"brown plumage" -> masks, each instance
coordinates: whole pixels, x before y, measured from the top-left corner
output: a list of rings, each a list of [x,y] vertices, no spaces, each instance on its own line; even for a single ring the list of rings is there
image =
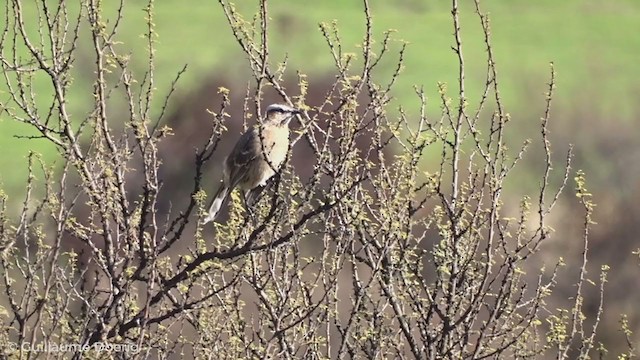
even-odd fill
[[[286,105],[274,104],[267,107],[265,121],[261,124],[257,124],[242,134],[224,164],[224,177],[223,182],[213,199],[209,208],[208,213],[203,222],[205,224],[215,220],[221,208],[226,202],[231,192],[235,187],[239,187],[243,192],[246,205],[251,203],[266,183],[279,169],[286,157],[289,144],[289,130],[288,125],[290,121],[300,111]]]

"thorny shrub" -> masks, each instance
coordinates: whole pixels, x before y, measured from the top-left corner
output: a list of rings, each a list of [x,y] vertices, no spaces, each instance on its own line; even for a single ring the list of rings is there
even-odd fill
[[[0,221],[2,293],[2,340],[5,355],[31,359],[49,353],[34,351],[36,344],[63,345],[73,357],[168,358],[174,354],[214,358],[528,358],[552,354],[556,358],[581,357],[605,351],[594,342],[603,302],[595,319],[586,319],[581,307],[592,206],[582,173],[577,173],[577,193],[584,207],[584,258],[572,309],[548,309],[544,301],[552,292],[563,263],[531,275],[525,266],[552,232],[547,220],[570,176],[570,150],[558,186],[549,185],[552,171],[548,126],[555,75],[552,68],[539,136],[544,153],[539,192],[521,200],[517,215],[504,209],[503,184],[527,151],[528,141],[515,152],[506,147],[505,130],[514,125],[501,100],[488,18],[475,1],[475,14],[486,36],[486,82],[479,103],[468,102],[458,1],[452,0],[453,48],[459,71],[455,94],[439,83],[441,117],[428,118],[424,90],[416,88],[417,115],[390,106],[391,92],[402,69],[407,45],[395,39],[391,30],[376,39],[368,1],[363,1],[364,38],[356,53],[347,51],[335,21],[318,26],[334,64],[335,82],[320,106],[306,106],[307,77],[299,70],[297,96],[281,84],[289,65],[270,54],[268,2],[259,0],[256,15],[246,18],[228,0],[219,1],[238,46],[244,51],[256,90],[245,95],[245,119],[261,114],[264,89],[277,92],[284,102],[304,109],[299,130],[293,133],[291,149],[307,145],[313,152],[314,173],[301,179],[290,164],[284,167],[249,217],[236,197],[232,201],[229,220],[212,228],[199,226],[210,189],[202,189],[202,174],[224,133],[230,98],[213,105],[208,142],[198,145],[193,163],[184,166],[194,173],[190,201],[183,207],[159,212],[158,199],[163,192],[158,144],[172,132],[162,122],[170,96],[159,100],[154,82],[155,36],[152,1],[147,5],[146,72],[135,72],[131,63],[145,52],[124,53],[118,45],[124,0],[116,19],[104,19],[99,0],[80,0],[80,7],[63,2],[37,1],[38,16],[26,16],[22,0],[5,1],[5,22],[0,40],[1,64],[9,98],[0,105],[5,116],[31,126],[36,135],[55,146],[63,165],[53,170],[31,153],[24,205],[15,220],[7,208],[7,194],[3,193]],[[74,86],[72,69],[83,37],[91,38],[93,69],[92,105],[85,118],[70,116],[68,92]],[[395,72],[386,79],[376,75],[381,59],[396,56]],[[35,92],[34,79],[46,78],[51,96]],[[120,350],[102,354],[96,344],[122,345]],[[424,162],[425,152],[440,153],[438,165]],[[83,251],[65,245],[73,242],[83,244]],[[606,283],[605,267],[598,284]]]

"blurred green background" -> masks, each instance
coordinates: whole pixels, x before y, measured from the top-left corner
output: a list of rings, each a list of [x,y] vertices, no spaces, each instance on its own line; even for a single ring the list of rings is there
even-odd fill
[[[513,144],[539,136],[539,120],[544,112],[544,96],[549,78],[549,62],[555,63],[557,79],[551,126],[555,163],[559,169],[570,143],[575,144],[573,168],[585,170],[597,207],[594,219],[598,224],[591,233],[592,262],[597,266],[602,263],[615,264],[607,291],[613,304],[606,321],[611,331],[603,335],[615,337],[619,312],[631,313],[632,328],[639,328],[640,316],[636,315],[639,296],[640,280],[637,275],[638,259],[631,252],[637,248],[640,225],[640,80],[640,0],[493,0],[483,2],[483,8],[491,17],[493,47],[501,84],[501,94],[514,122],[509,134]],[[159,98],[166,94],[177,72],[187,63],[189,68],[179,83],[169,109],[174,119],[191,120],[180,113],[205,89],[216,89],[211,80],[222,78],[237,83],[237,89],[243,89],[249,77],[246,59],[233,37],[219,5],[215,0],[159,0],[155,5],[155,24],[157,28],[156,85]],[[389,1],[371,0],[374,36],[380,41],[385,30],[394,29],[392,49],[398,50],[402,41],[408,42],[405,67],[395,87],[393,106],[404,106],[411,115],[419,106],[413,86],[423,86],[429,97],[429,115],[437,119],[440,110],[437,82],[448,82],[451,96],[456,92],[457,61],[453,50],[453,30],[449,1],[401,0]],[[314,79],[333,79],[332,59],[325,41],[318,29],[318,23],[337,20],[344,51],[358,53],[365,29],[361,0],[274,0],[270,2],[271,30],[271,58],[274,64],[288,57],[290,75],[299,70]],[[21,199],[27,172],[26,156],[29,151],[40,152],[49,163],[56,164],[56,151],[42,140],[16,139],[15,135],[34,135],[29,127],[11,120],[3,113],[0,117],[0,181],[16,206]],[[472,108],[485,82],[486,56],[482,31],[471,1],[460,1],[469,99]],[[545,249],[555,258],[562,253],[571,269],[581,257],[580,219],[575,200],[571,200],[571,182],[564,200],[555,213],[553,223],[558,233]],[[123,51],[129,51],[139,76],[143,73],[147,59],[145,39],[145,0],[127,1],[119,37]],[[77,76],[70,91],[69,108],[73,117],[79,121],[86,115],[91,100],[93,63],[89,38],[82,37],[74,69]],[[533,191],[539,184],[540,160],[534,155],[541,150],[538,146],[520,171],[510,181],[511,192],[517,196]],[[377,76],[384,81],[393,72],[396,58],[391,54]],[[47,81],[35,82],[35,93],[45,103],[50,97]],[[256,10],[255,1],[242,0],[236,5],[249,19]],[[106,18],[116,15],[116,2],[104,1]],[[0,84],[0,99],[8,100],[6,86]],[[25,1],[25,11],[34,13],[34,1]],[[33,18],[26,18],[27,25],[38,26]],[[568,286],[567,297],[573,294]]]
[[[491,16],[495,56],[498,66],[503,97],[510,113],[520,124],[522,138],[535,137],[535,127],[543,109],[543,95],[549,75],[549,63],[553,61],[558,74],[557,91],[554,103],[554,139],[560,139],[560,150],[567,142],[576,143],[577,158],[595,183],[604,187],[621,165],[609,163],[616,150],[594,148],[592,142],[600,143],[604,131],[608,140],[616,140],[615,132],[625,137],[637,130],[640,89],[640,2],[633,0],[590,0],[486,1],[483,7]],[[196,1],[162,0],[155,4],[158,39],[156,58],[156,88],[164,95],[179,68],[188,63],[188,71],[178,85],[177,99],[188,97],[204,79],[222,72],[229,78],[236,76],[246,82],[247,64],[232,36],[217,1]],[[424,86],[430,99],[429,112],[436,116],[439,112],[437,81],[447,82],[454,96],[457,72],[456,59],[450,47],[453,43],[450,4],[446,1],[398,0],[394,1],[371,1],[375,34],[380,39],[384,30],[395,29],[394,39],[409,42],[404,71],[395,88],[395,105],[402,105],[410,111],[418,106],[412,86]],[[337,20],[345,51],[357,53],[364,31],[361,1],[328,0],[322,1],[292,0],[270,2],[272,59],[275,63],[288,55],[291,72],[298,69],[310,75],[322,76],[331,71],[332,61],[325,42],[318,30],[318,22]],[[48,160],[54,160],[56,155],[42,140],[21,141],[13,136],[32,134],[28,127],[11,121],[3,114],[0,120],[0,145],[5,150],[0,159],[0,182],[13,193],[19,190],[26,176],[25,154],[31,149],[43,153]],[[462,1],[463,37],[467,67],[468,92],[472,106],[483,86],[485,73],[485,50],[478,18],[474,16],[472,2]],[[127,1],[119,38],[132,53],[133,60],[142,69],[145,63],[144,14],[145,1]],[[69,103],[72,115],[80,118],[84,115],[92,84],[82,74],[90,76],[92,69],[90,49],[82,47],[75,66],[80,76],[75,80]],[[619,190],[627,195],[638,182],[638,170],[622,183]],[[253,2],[243,1],[236,5],[249,18],[255,9]],[[385,69],[377,75],[383,78],[392,72],[395,58],[388,57]],[[48,92],[47,81],[41,81],[35,91],[43,98]],[[114,15],[116,2],[104,2],[106,17]],[[26,11],[33,9],[33,1],[26,1]],[[7,100],[6,88],[2,86],[0,96]],[[640,156],[637,145],[630,153]],[[391,47],[400,48],[397,41]]]

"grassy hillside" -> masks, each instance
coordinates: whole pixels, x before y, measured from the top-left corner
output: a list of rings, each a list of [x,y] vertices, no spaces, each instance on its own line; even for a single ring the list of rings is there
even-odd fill
[[[511,112],[526,117],[523,121],[536,120],[541,110],[540,100],[548,75],[548,62],[553,61],[558,72],[557,104],[563,114],[573,113],[606,114],[608,118],[594,120],[631,124],[639,112],[637,100],[640,90],[637,80],[640,76],[640,37],[636,36],[640,19],[640,2],[629,0],[503,1],[486,2],[485,9],[491,13],[496,58],[501,76],[503,96]],[[156,75],[159,94],[164,94],[170,81],[184,64],[188,64],[188,71],[179,86],[177,99],[188,94],[201,80],[214,72],[223,70],[240,78],[245,69],[242,55],[233,41],[223,15],[216,2],[208,0],[194,0],[187,3],[179,0],[163,0],[155,3],[158,40]],[[413,108],[413,85],[423,85],[432,99],[431,112],[438,113],[436,82],[441,81],[449,82],[451,91],[455,91],[456,67],[454,55],[450,48],[452,41],[452,28],[448,3],[416,0],[400,0],[391,2],[373,1],[374,31],[378,36],[388,29],[396,29],[395,39],[409,42],[405,71],[396,88],[397,103]],[[290,69],[300,69],[306,73],[324,74],[331,65],[326,46],[318,30],[318,22],[337,19],[344,45],[357,52],[356,44],[362,39],[364,28],[360,1],[291,1],[271,2],[273,59],[278,60],[289,54]],[[24,181],[26,168],[25,155],[30,150],[42,152],[47,160],[55,160],[55,151],[40,140],[18,140],[12,136],[30,134],[25,126],[10,121],[4,113],[0,119],[0,145],[5,150],[0,159],[0,168],[12,170],[0,172],[0,180],[6,189],[17,190]],[[477,95],[484,80],[484,50],[478,21],[469,2],[463,2],[463,32],[471,100]],[[144,29],[144,1],[129,1],[120,38],[140,65],[142,71],[145,58],[143,33]],[[91,53],[84,46],[75,65],[79,75],[72,93],[70,108],[73,114],[81,116],[86,109],[84,104],[91,92],[91,82],[82,76],[90,76],[92,71]],[[249,18],[254,8],[244,0],[239,7]],[[46,81],[38,84],[38,93],[47,98]],[[81,39],[83,45],[89,39]]]

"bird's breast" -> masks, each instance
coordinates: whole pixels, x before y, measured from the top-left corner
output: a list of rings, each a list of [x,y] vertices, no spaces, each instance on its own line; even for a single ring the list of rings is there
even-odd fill
[[[288,150],[289,142],[289,131],[287,127],[277,127],[273,130],[275,135],[271,137],[267,140],[271,143],[266,144],[265,149],[268,153],[267,158],[277,167],[279,167],[285,159]]]

